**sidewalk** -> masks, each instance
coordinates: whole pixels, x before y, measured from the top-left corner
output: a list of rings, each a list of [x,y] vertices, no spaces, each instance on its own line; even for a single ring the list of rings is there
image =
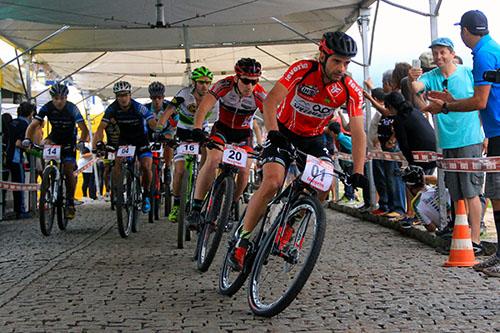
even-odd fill
[[[428,232],[424,227],[420,225],[414,226],[408,229],[403,228],[396,222],[391,221],[386,217],[373,215],[367,212],[361,212],[356,208],[331,202],[329,202],[328,207],[334,210],[342,212],[361,219],[367,221],[381,225],[385,227],[399,231],[402,235],[416,239],[434,248],[441,253],[446,254],[452,240],[447,240],[436,236],[435,233]],[[496,250],[496,236],[494,223],[492,218],[486,218],[492,216],[491,208],[486,212],[485,221],[488,231],[485,238],[482,237],[481,241],[485,249],[486,255],[492,255]]]

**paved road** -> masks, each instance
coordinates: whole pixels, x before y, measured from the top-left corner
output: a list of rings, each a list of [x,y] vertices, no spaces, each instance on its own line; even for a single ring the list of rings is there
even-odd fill
[[[66,232],[56,232],[48,238],[41,235],[36,220],[1,222],[0,230],[0,332],[26,332],[163,331],[229,331],[288,332],[292,331],[403,332],[500,332],[500,279],[487,278],[469,269],[440,267],[445,258],[426,246],[392,231],[333,211],[328,212],[327,235],[320,259],[308,283],[296,301],[283,313],[272,319],[257,318],[252,315],[246,302],[246,289],[242,290],[231,298],[220,296],[216,290],[220,257],[209,272],[200,275],[189,258],[193,245],[181,251],[175,248],[176,227],[165,223],[141,224],[141,231],[125,240],[120,238],[114,223],[114,215],[104,204],[95,202],[82,207]]]

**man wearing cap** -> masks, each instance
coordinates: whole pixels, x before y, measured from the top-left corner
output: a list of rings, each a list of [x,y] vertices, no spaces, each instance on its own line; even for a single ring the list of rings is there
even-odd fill
[[[411,68],[408,75],[414,93],[419,93],[423,91],[447,91],[456,98],[468,98],[474,95],[472,71],[468,68],[454,63],[455,52],[453,42],[448,38],[436,38],[430,45],[434,61],[438,67],[422,75],[422,69]],[[454,112],[437,114],[436,120],[439,146],[442,150],[445,158],[466,158],[481,157],[482,153],[484,137],[481,127],[478,111],[464,113]],[[471,237],[476,255],[482,254],[483,250],[480,244],[481,203],[479,197],[482,192],[484,173],[471,173],[445,172],[445,184],[449,190],[452,201],[456,204],[458,200],[466,200],[469,208],[469,219],[471,226]],[[464,125],[468,130],[464,132]]]
[[[464,44],[472,50],[473,60],[473,67],[474,91],[473,95],[467,98],[460,98],[451,92],[431,92],[429,96],[430,104],[425,110],[436,114],[452,112],[467,112],[479,109],[485,134],[488,139],[487,156],[500,156],[500,84],[489,82],[483,79],[484,72],[497,70],[500,66],[500,46],[489,34],[487,18],[481,11],[472,10],[463,14],[460,22],[456,24],[461,26],[460,34]],[[487,173],[485,193],[492,201],[497,237],[500,237],[500,173]],[[489,275],[500,277],[500,248],[498,245],[496,254],[484,261],[473,268]],[[471,124],[464,123],[467,128]]]

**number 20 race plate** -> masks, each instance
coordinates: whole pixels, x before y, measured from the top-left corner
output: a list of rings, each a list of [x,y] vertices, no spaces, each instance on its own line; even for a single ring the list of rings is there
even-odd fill
[[[238,147],[237,147],[230,145],[226,145],[224,149],[223,156],[223,162],[229,164],[239,167],[243,167],[242,168],[246,167],[247,159],[247,153],[245,149]]]

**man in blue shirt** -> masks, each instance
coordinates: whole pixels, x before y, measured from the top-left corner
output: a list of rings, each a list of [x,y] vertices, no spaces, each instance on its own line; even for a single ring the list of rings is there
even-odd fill
[[[452,111],[465,112],[479,109],[485,134],[488,139],[488,156],[500,156],[500,84],[489,82],[483,79],[484,72],[497,70],[500,66],[500,46],[489,34],[487,18],[481,11],[472,10],[465,13],[457,25],[461,25],[461,37],[465,45],[472,50],[473,60],[474,95],[468,98],[456,99],[450,93],[431,92],[429,98],[431,102],[424,110],[437,114]],[[492,201],[497,235],[500,239],[500,173],[487,173],[485,193]],[[473,268],[479,271],[483,271],[486,275],[500,277],[500,249],[498,245],[496,254]],[[464,123],[464,127],[469,125]]]
[[[474,93],[474,81],[472,71],[468,68],[454,63],[455,54],[453,42],[448,38],[438,38],[433,40],[430,46],[434,60],[438,67],[422,75],[422,70],[418,68],[413,68],[409,70],[408,76],[413,92],[418,93],[425,91],[447,91],[456,99],[473,97]],[[438,136],[438,146],[443,149],[444,158],[477,158],[482,156],[484,136],[481,125],[478,111],[460,112],[441,113],[436,116],[436,125]],[[452,200],[456,206],[459,200],[466,200],[469,211],[469,219],[471,226],[471,237],[476,255],[482,254],[483,250],[480,241],[481,202],[479,196],[483,190],[484,173],[445,172],[445,184],[449,191]],[[464,124],[467,124],[467,131],[464,131]]]

